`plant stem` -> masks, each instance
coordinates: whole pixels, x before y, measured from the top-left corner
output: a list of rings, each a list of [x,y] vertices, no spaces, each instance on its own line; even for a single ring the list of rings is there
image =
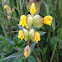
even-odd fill
[[[30,46],[30,38],[28,42],[29,48]],[[26,62],[28,62],[28,58],[26,58]],[[31,26],[29,29],[30,32],[31,28]]]
[[[5,36],[7,39],[7,35],[3,25],[1,23],[1,26],[3,30]]]
[[[40,48],[37,42],[37,46],[39,54],[39,58],[41,59],[41,56],[39,48]]]
[[[29,46],[30,48],[30,38],[28,44]]]
[[[50,62],[52,62],[52,60],[54,56],[56,49],[57,43],[56,41],[55,48],[54,49],[51,57]]]
[[[33,50],[34,53],[37,58],[37,61],[40,62],[41,62],[41,61],[37,55],[37,53]]]

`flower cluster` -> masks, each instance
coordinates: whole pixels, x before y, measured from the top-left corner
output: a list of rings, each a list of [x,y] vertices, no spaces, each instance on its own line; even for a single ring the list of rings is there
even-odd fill
[[[11,19],[11,13],[15,11],[15,9],[13,7],[11,10],[11,7],[7,5],[4,5],[4,9],[5,9],[7,14],[8,14],[7,18],[10,19]]]
[[[37,32],[32,28],[31,30],[32,25],[37,28],[39,28],[45,24],[49,25],[50,27],[51,25],[51,23],[53,19],[52,17],[48,15],[47,17],[46,15],[43,19],[40,15],[34,15],[36,11],[35,7],[35,3],[32,3],[31,8],[30,6],[30,10],[31,16],[29,13],[27,16],[23,15],[20,17],[20,20],[19,25],[21,25],[23,29],[24,30],[20,30],[18,34],[18,38],[22,40],[25,39],[23,40],[27,41],[31,39],[34,43],[35,40],[37,44],[38,42],[39,41],[41,40],[39,32]],[[30,45],[26,46],[24,52],[24,56],[27,58],[30,54],[30,46],[28,46]],[[26,28],[27,28],[27,29],[26,30]],[[28,29],[29,29],[29,30],[28,31]],[[29,53],[29,54],[28,55],[28,53]]]

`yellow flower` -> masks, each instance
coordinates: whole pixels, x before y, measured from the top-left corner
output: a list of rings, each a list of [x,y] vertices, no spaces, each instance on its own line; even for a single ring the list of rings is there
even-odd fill
[[[7,9],[8,6],[6,5],[4,5],[4,9]]]
[[[7,14],[10,14],[10,11],[7,11]]]
[[[26,16],[24,15],[23,14],[20,18],[21,21],[26,21]]]
[[[34,42],[35,40],[37,44],[39,40],[40,42],[40,35],[37,31],[34,36]]]
[[[35,5],[33,2],[30,9],[30,13],[33,14],[36,12]]]
[[[22,29],[26,24],[26,21],[21,21],[20,20],[19,25],[22,25]]]
[[[21,29],[18,33],[18,38],[22,40],[24,38],[24,34],[22,30]]]
[[[20,18],[19,26],[20,25],[22,25],[22,27],[26,26],[26,16],[24,15],[23,14]]]
[[[10,9],[12,8],[8,7],[9,10],[12,10]]]
[[[9,19],[7,20],[11,19],[11,16],[6,17]]]
[[[51,26],[51,23],[53,19],[51,16],[45,16],[44,19],[43,23],[48,25]]]
[[[16,9],[12,8],[12,12],[16,11],[14,10]]]

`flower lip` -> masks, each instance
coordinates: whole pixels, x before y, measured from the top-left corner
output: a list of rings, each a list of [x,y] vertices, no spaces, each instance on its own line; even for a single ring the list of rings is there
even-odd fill
[[[35,7],[35,3],[32,3],[30,10],[30,13],[34,15],[35,11],[36,13]]]
[[[44,19],[43,23],[49,25],[50,27],[53,19],[52,17],[48,15],[49,16],[45,16]]]
[[[26,22],[27,22],[25,14],[24,16],[23,14],[20,18],[19,26],[20,25],[22,25],[22,27],[26,26]]]
[[[34,36],[34,42],[35,40],[37,44],[39,40],[40,42],[40,35],[37,31]]]
[[[18,38],[22,40],[24,38],[24,34],[22,30],[21,29],[18,33]]]

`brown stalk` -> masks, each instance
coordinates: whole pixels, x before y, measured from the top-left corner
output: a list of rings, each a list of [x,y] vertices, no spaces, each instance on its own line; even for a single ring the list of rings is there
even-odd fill
[[[30,46],[30,38],[28,42],[29,48]],[[28,58],[26,58],[26,62],[28,62]],[[29,29],[30,32],[31,28],[31,26]]]
[[[26,58],[26,62],[28,62],[28,58]]]

